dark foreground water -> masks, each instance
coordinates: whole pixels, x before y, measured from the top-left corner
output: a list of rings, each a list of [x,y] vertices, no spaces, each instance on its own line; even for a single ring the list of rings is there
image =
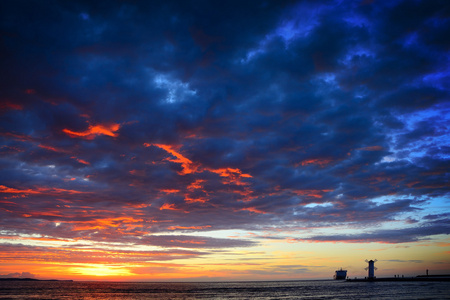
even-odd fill
[[[210,283],[139,283],[105,282],[19,282],[0,282],[0,299],[147,299],[159,299],[163,300],[174,299],[368,299],[450,299],[450,282],[356,282],[334,281],[290,281],[268,282],[232,282]]]

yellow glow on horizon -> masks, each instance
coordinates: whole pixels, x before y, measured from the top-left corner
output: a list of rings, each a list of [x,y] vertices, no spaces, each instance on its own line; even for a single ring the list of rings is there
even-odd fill
[[[69,268],[69,272],[73,272],[73,273],[86,276],[99,277],[108,277],[129,276],[134,275],[127,267],[121,266],[111,266],[99,264],[99,265],[90,264],[86,264],[86,266],[72,267]]]
[[[366,276],[364,259],[378,259],[376,276],[389,277],[398,274],[412,276],[423,274],[428,268],[431,274],[447,274],[450,266],[448,259],[450,239],[447,235],[439,235],[433,239],[399,244],[373,243],[319,243],[296,241],[289,239],[270,239],[258,238],[259,244],[250,247],[234,248],[226,248],[219,251],[206,249],[204,255],[176,255],[175,248],[167,252],[168,256],[156,256],[146,248],[140,249],[132,247],[126,249],[125,244],[119,251],[117,247],[93,250],[68,247],[55,247],[61,242],[28,240],[20,240],[16,243],[49,248],[49,253],[32,252],[33,247],[20,249],[20,259],[11,260],[11,255],[6,252],[0,254],[0,275],[19,272],[28,272],[41,279],[105,280],[107,281],[209,281],[246,280],[291,280],[314,279],[331,279],[335,270],[341,267],[348,270],[349,277],[362,277]],[[213,233],[216,238],[225,237],[231,234],[229,231]],[[260,236],[256,233],[237,232],[237,236]],[[154,248],[155,253],[165,254],[163,249]],[[190,244],[186,242],[186,249],[190,249]],[[49,243],[54,247],[47,247]]]

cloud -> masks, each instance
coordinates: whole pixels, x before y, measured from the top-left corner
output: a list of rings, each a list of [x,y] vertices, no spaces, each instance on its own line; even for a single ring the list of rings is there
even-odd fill
[[[151,236],[144,239],[141,243],[165,247],[201,248],[206,249],[236,248],[237,247],[250,247],[259,244],[253,241],[238,239],[202,237],[177,235],[159,235],[157,236]],[[198,228],[177,228],[186,230],[191,229],[200,229]]]
[[[173,159],[167,158],[168,161],[181,164],[182,170],[180,173],[182,175],[186,174],[195,173],[196,172],[198,167],[190,160],[174,150],[172,146],[168,145],[156,144],[153,146],[155,146],[164,150],[170,154],[176,157],[176,159]],[[152,145],[146,143],[144,146],[148,147]]]
[[[1,275],[0,273],[0,278],[36,278],[36,275],[28,272],[14,272],[16,273],[10,273],[5,275]]]
[[[299,241],[316,242],[402,243],[426,240],[448,232],[448,216],[437,212],[448,208],[449,133],[448,76],[448,18],[439,1],[403,1],[362,3],[347,1],[250,1],[200,2],[197,6],[187,1],[145,2],[101,2],[58,3],[54,4],[10,2],[0,3],[1,32],[3,41],[0,76],[4,87],[0,96],[0,225],[4,240],[15,239],[25,243],[28,239],[100,243],[159,247],[157,252],[124,253],[124,260],[173,259],[204,256],[211,249],[258,246],[260,240],[222,239],[212,236],[223,230],[254,231],[310,228],[311,236],[294,237]],[[47,247],[32,250],[53,253],[60,259],[73,252]],[[371,230],[395,221],[402,223],[399,230]],[[74,261],[95,261],[74,247]],[[105,261],[114,261],[103,248],[90,250]],[[9,245],[9,253],[25,248]],[[339,228],[350,228],[348,234],[340,233]],[[429,223],[439,219],[443,224]]]
[[[436,235],[448,235],[450,228],[448,222],[441,224],[428,224],[424,226],[412,228],[408,228],[393,230],[377,230],[370,232],[359,234],[351,234],[327,236],[327,235],[318,236],[302,239],[297,239],[297,241],[318,242],[329,242],[334,243],[338,242],[349,243],[370,243],[372,242],[394,244],[401,243],[406,243],[429,240]]]
[[[386,260],[384,261],[393,262],[408,263],[408,264],[413,263],[423,263],[423,260],[406,260],[396,259],[392,259],[390,260]]]
[[[84,247],[80,246],[72,248],[38,247],[19,245],[5,244],[1,244],[0,247],[4,253],[4,259],[12,261],[17,258],[26,259],[33,262],[41,262],[45,261],[50,262],[75,263],[94,263],[98,264],[123,263],[132,263],[154,261],[167,261],[192,258],[208,254],[206,252],[185,250],[180,249],[159,251],[137,251],[114,249],[113,251],[120,257],[116,258],[107,251],[111,250],[92,247]]]
[[[120,126],[119,124],[112,124],[110,125],[90,125],[87,130],[81,132],[77,132],[67,129],[63,129],[63,132],[70,136],[71,137],[78,137],[88,139],[93,139],[95,136],[100,135],[106,135],[112,137],[116,137],[119,135],[115,132],[119,130]]]

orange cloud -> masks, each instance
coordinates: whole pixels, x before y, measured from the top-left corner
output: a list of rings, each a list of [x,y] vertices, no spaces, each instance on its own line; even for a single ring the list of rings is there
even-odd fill
[[[59,153],[70,153],[70,151],[63,149],[51,146],[39,144],[38,147],[51,151]],[[74,156],[71,156],[71,158],[76,160],[77,161],[82,164],[89,165],[91,164],[87,161],[82,159],[80,159]]]
[[[226,177],[223,181],[224,184],[247,185],[249,183],[242,182],[242,178],[252,178],[252,176],[248,174],[244,174],[240,169],[236,168],[220,168],[216,169],[210,168],[202,168],[199,163],[195,163],[178,152],[178,149],[182,146],[174,146],[162,144],[156,144],[144,143],[143,145],[146,147],[154,146],[164,150],[176,158],[177,159],[169,158],[164,159],[173,162],[180,163],[182,167],[182,171],[178,172],[181,175],[196,173],[207,171],[218,174],[222,177]],[[200,188],[202,188],[201,184],[205,180],[196,180],[195,182],[191,183],[188,187],[189,190]]]
[[[29,214],[25,214],[22,216],[27,217],[40,217],[44,216],[59,217],[63,217],[63,214],[59,211],[47,211],[43,212],[32,212]]]
[[[187,229],[192,230],[198,230],[212,227],[210,225],[206,225],[204,226],[191,226],[187,227],[183,226],[172,226],[168,227],[168,230],[176,230],[178,229],[189,230]]]
[[[13,205],[17,205],[17,203],[9,201],[6,201],[0,200],[0,203]]]
[[[312,197],[317,198],[322,198],[324,193],[334,191],[330,189],[317,190],[307,189],[304,190],[293,190],[292,192],[297,195]]]
[[[238,194],[244,197],[244,199],[241,199],[241,201],[246,202],[248,202],[258,197],[250,195],[254,192],[247,187],[245,187],[244,190],[233,190],[233,194],[234,193]]]
[[[198,256],[198,253],[174,249],[170,251],[144,251],[116,250],[109,248],[91,248],[61,247],[49,247],[23,246],[19,245],[14,247],[5,247],[5,251],[0,252],[0,259],[3,261],[13,261],[17,265],[21,265],[32,264],[36,267],[42,264],[45,265],[43,273],[48,274],[52,268],[58,269],[57,273],[63,271],[58,277],[64,279],[78,279],[81,273],[85,275],[84,280],[91,280],[100,276],[112,276],[117,274],[107,268],[105,273],[105,265],[110,267],[114,265],[121,269],[128,271],[130,264],[144,266],[148,265],[147,261],[152,260],[160,260],[161,258],[174,259],[178,259]],[[119,274],[116,278],[117,280],[124,279],[123,274]],[[173,242],[183,242],[175,240]],[[193,240],[191,244],[196,243]],[[51,276],[55,276],[53,272]]]
[[[189,197],[191,196],[185,195],[185,199],[184,199],[186,203],[194,203],[196,202],[205,203],[209,200],[203,197],[199,197],[193,198]]]
[[[365,147],[356,149],[356,150],[371,151],[380,151],[384,150],[384,148],[380,146],[367,146],[369,147]]]
[[[76,137],[90,140],[95,138],[96,136],[101,135],[105,135],[113,137],[117,137],[119,135],[115,132],[120,129],[120,124],[114,123],[113,124],[105,125],[99,124],[101,125],[90,125],[87,130],[81,132],[77,132],[67,129],[62,129],[64,130],[62,131],[71,137],[77,138]]]
[[[202,168],[198,165],[195,164],[188,160],[190,164],[183,166],[183,171],[178,173],[183,175],[191,173],[198,172],[208,171],[213,173],[218,174],[222,177],[225,177],[223,181],[224,184],[247,185],[249,184],[241,181],[242,178],[251,178],[252,176],[248,174],[243,174],[242,171],[237,168],[221,168],[217,169],[207,168]],[[192,191],[196,189],[202,189],[203,187],[202,183],[206,181],[202,179],[198,179],[190,184],[187,188],[188,190]],[[173,162],[180,162],[182,161],[166,159]]]
[[[180,148],[178,147],[180,146],[176,147],[170,145],[158,144],[150,144],[146,143],[143,145],[147,147],[152,146],[152,145],[164,150],[173,156],[177,158],[176,159],[168,158],[166,158],[166,160],[177,163],[180,163],[182,167],[182,171],[178,172],[181,175],[189,174],[197,172],[198,169],[198,165],[194,164],[192,161],[185,157],[183,155],[176,151],[176,148]]]
[[[193,190],[198,189],[202,189],[203,187],[202,183],[206,181],[205,180],[199,179],[197,179],[188,186],[187,189],[192,191]]]
[[[170,194],[177,193],[181,190],[175,189],[164,189],[160,191],[163,192],[167,194]]]
[[[4,193],[21,194],[37,194],[41,193],[40,191],[31,189],[21,189],[23,190],[7,187],[3,185],[0,185],[0,193]]]
[[[332,163],[332,159],[322,159],[319,158],[315,159],[310,159],[302,161],[301,164],[303,166],[311,164],[321,166],[319,167],[324,167],[330,163],[331,161]]]
[[[175,204],[171,204],[165,203],[160,207],[160,210],[181,210],[177,208],[176,208]]]
[[[89,192],[84,192],[80,191],[63,189],[59,188],[46,188],[40,187],[33,189],[18,189],[12,188],[2,185],[0,185],[0,193],[21,194],[58,194],[62,193],[75,194],[82,194],[87,193]]]
[[[76,191],[78,190],[72,190],[57,188],[41,188],[42,192],[51,193],[62,193],[79,194],[85,194],[90,192]]]
[[[93,230],[97,230],[111,228],[116,228],[119,232],[118,227],[124,227],[127,229],[131,229],[135,228],[135,224],[139,224],[143,222],[143,219],[135,219],[131,217],[118,217],[114,218],[108,218],[98,219],[91,221],[85,222],[81,222],[77,221],[75,225],[73,226],[72,230],[74,231]],[[121,234],[125,233],[121,231]],[[70,221],[66,223],[71,223]]]
[[[144,208],[149,207],[153,204],[146,204],[142,203],[138,204],[134,204],[130,203],[131,204],[127,204],[127,207],[136,208]]]
[[[39,144],[38,147],[51,151],[61,153],[68,153],[69,151],[63,149],[50,146]]]
[[[219,174],[223,177],[230,177],[237,174],[241,177],[244,177],[251,178],[252,176],[248,174],[242,174],[241,170],[240,170],[237,168],[224,168],[220,169],[210,169],[210,171]]]
[[[267,213],[254,207],[250,207],[248,208],[244,208],[240,210],[245,211],[247,211],[260,214],[265,214]]]
[[[230,184],[232,183],[238,185],[248,185],[248,183],[243,182],[242,183],[241,178],[251,178],[252,176],[248,174],[243,174],[241,170],[236,168],[221,168],[217,169],[208,169],[210,172],[218,174],[222,177],[226,177],[226,179],[222,182],[225,184]]]
[[[79,159],[73,156],[73,157],[70,158],[74,159],[80,163],[87,165],[90,165],[90,163],[82,159]]]

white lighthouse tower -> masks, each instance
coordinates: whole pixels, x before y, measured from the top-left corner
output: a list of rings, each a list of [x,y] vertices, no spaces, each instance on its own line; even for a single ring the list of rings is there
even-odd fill
[[[368,270],[368,279],[371,280],[375,279],[374,273],[374,270],[378,269],[374,266],[374,263],[378,260],[374,259],[376,260],[364,260],[368,263],[368,267],[365,268],[365,270]]]

